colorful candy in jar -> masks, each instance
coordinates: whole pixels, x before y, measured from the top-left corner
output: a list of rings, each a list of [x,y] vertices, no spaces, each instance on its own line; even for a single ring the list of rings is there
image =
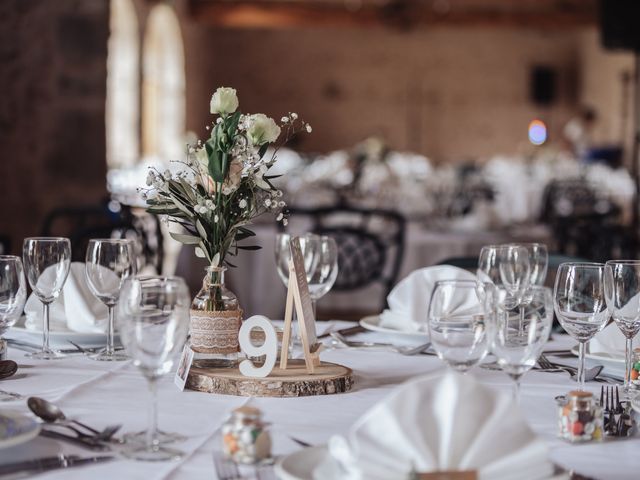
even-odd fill
[[[590,392],[580,391],[570,391],[567,396],[559,400],[558,419],[558,431],[560,437],[571,442],[601,441],[603,437],[603,411],[601,407]]]
[[[633,351],[632,367],[631,372],[631,382],[636,388],[640,388],[640,348],[635,348]]]
[[[271,457],[271,441],[269,433],[266,429],[267,425],[261,419],[261,411],[255,407],[243,406],[232,411],[228,420],[223,424],[222,428],[223,450],[226,456],[239,463],[252,464]]]

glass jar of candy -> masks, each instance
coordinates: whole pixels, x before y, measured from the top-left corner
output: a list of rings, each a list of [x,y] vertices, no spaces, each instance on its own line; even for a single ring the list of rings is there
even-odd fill
[[[570,391],[566,397],[562,397],[558,402],[559,406],[558,411],[558,421],[559,437],[573,443],[593,441],[601,441],[603,437],[603,412],[602,408],[590,392],[582,391]]]
[[[230,418],[222,425],[223,445],[223,450],[226,456],[239,463],[248,464],[253,464],[269,458],[271,454],[271,440],[265,424],[262,420],[262,415],[260,410],[256,408],[248,406],[243,406],[232,411]]]
[[[630,380],[632,386],[636,389],[640,389],[640,348],[635,348],[633,351],[632,364]]]

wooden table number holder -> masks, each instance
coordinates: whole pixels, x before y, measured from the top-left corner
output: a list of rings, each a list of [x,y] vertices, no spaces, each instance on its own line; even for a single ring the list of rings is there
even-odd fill
[[[294,397],[340,393],[350,390],[353,383],[353,371],[342,365],[320,361],[319,355],[322,349],[322,343],[318,342],[314,315],[299,237],[292,237],[290,241],[291,257],[289,264],[289,276],[281,350],[280,363],[265,378],[249,377],[242,375],[238,368],[192,368],[187,379],[187,388],[204,392],[248,396]],[[295,309],[302,344],[304,360],[289,359],[289,346],[291,338],[294,307]]]

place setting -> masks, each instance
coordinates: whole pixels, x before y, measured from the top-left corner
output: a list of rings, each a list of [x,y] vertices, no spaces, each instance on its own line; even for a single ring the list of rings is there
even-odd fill
[[[638,0],[453,1],[449,0],[192,0],[4,1],[1,134],[4,158],[0,231],[0,479],[431,480],[635,480],[640,477],[640,146],[640,40]]]

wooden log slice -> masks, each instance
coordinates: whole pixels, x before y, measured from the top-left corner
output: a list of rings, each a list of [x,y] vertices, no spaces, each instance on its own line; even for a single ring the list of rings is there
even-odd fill
[[[314,374],[307,374],[304,360],[289,360],[287,370],[281,370],[277,365],[268,377],[262,378],[244,377],[237,368],[201,368],[191,367],[185,387],[193,390],[221,394],[244,396],[269,397],[296,397],[334,394],[349,391],[353,383],[353,371],[345,366],[322,361]]]

